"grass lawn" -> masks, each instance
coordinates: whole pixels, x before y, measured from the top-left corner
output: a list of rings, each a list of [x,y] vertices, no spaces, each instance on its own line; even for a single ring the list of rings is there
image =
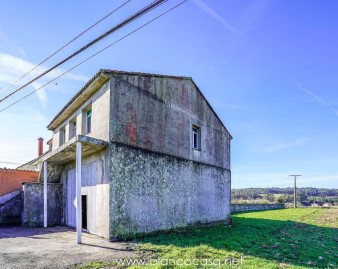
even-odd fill
[[[197,227],[165,233],[136,240],[138,248],[144,253],[144,258],[162,259],[163,264],[170,261],[171,265],[161,265],[136,266],[132,268],[263,268],[338,268],[338,208],[301,208],[297,209],[286,209],[234,214],[231,228],[219,224],[206,227]],[[173,260],[182,259],[187,262],[191,261],[199,265],[173,266]],[[94,266],[85,268],[102,268],[106,265],[99,262],[98,267]],[[239,263],[239,265],[229,265],[231,258],[234,263]],[[217,265],[227,259],[227,265]],[[205,265],[207,260],[214,265]]]

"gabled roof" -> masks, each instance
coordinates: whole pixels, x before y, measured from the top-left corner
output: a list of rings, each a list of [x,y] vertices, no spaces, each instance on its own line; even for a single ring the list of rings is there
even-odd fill
[[[221,123],[232,140],[231,135],[208,101],[203,94],[199,88],[193,80],[192,77],[181,76],[167,75],[150,73],[136,72],[123,71],[117,70],[104,69],[100,69],[78,92],[74,95],[64,107],[60,110],[47,127],[49,130],[53,130],[52,126],[55,122],[70,106],[73,102],[77,99],[94,83],[100,78],[105,78],[101,84],[102,84],[109,80],[108,74],[113,74],[133,75],[142,76],[146,76],[166,78],[180,79],[189,80],[191,81],[202,96],[206,102],[217,118]]]

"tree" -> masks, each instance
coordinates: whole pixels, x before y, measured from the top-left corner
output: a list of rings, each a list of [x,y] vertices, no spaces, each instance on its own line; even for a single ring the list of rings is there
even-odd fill
[[[277,199],[277,203],[281,204],[285,203],[285,201],[283,197],[284,196],[279,196]]]
[[[270,202],[274,202],[275,198],[273,194],[266,194],[265,196],[268,201]]]
[[[298,196],[298,200],[302,203],[303,202],[307,202],[307,198],[308,198],[307,194],[304,192],[300,192]]]

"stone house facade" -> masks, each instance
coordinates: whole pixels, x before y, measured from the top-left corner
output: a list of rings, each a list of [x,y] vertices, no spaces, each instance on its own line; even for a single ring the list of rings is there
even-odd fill
[[[230,142],[232,137],[192,79],[188,77],[182,77],[108,70],[100,70],[66,105],[55,117],[48,126],[52,133],[51,150],[36,161],[34,165],[43,166],[39,185],[28,183],[24,185],[24,213],[23,222],[41,224],[47,211],[48,224],[62,224],[85,229],[90,232],[109,239],[113,239],[161,230],[176,228],[195,224],[230,220],[230,186],[231,182],[230,161]],[[43,212],[43,181],[48,189],[45,205],[47,209]],[[35,195],[34,204],[29,202]],[[80,187],[76,185],[80,178]]]

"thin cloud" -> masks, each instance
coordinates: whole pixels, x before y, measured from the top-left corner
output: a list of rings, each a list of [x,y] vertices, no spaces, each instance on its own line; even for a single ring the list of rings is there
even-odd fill
[[[23,48],[19,46],[8,36],[4,33],[5,32],[0,31],[0,51],[7,51],[7,52],[12,54],[19,55],[23,58],[27,58],[27,56]]]
[[[239,26],[237,27],[242,33],[246,33],[249,32],[255,27],[258,20],[271,4],[274,1],[270,0],[253,0],[255,1],[250,1],[250,3],[247,7],[243,12],[237,24]]]
[[[297,140],[292,141],[276,143],[276,144],[269,146],[263,149],[263,152],[270,153],[271,153],[283,150],[287,148],[290,148],[300,146],[305,144],[309,142],[310,140],[311,139],[304,137],[306,138],[295,139]]]
[[[220,15],[203,1],[204,0],[194,0],[193,2],[202,10],[209,15],[215,20],[221,24],[226,29],[238,34],[241,34],[234,26],[227,21]]]
[[[21,82],[17,85],[7,88],[7,86],[12,84],[16,79],[30,70],[35,66],[35,64],[18,57],[4,53],[0,53],[0,93],[5,94],[5,91],[10,92],[10,90],[15,89],[19,85],[21,85],[29,80],[45,71],[47,68],[42,66],[35,69],[32,73],[27,76],[27,79]],[[44,76],[44,77],[35,82],[30,86],[36,89],[48,81],[58,76],[64,72],[64,70],[57,68]],[[65,79],[85,82],[89,80],[85,76],[69,73],[64,76]],[[36,92],[37,96],[39,99],[42,105],[46,105],[48,98],[47,93],[43,89]]]
[[[48,99],[47,94],[44,88],[41,88],[40,90],[36,91],[36,94],[39,99],[39,100],[43,107],[46,107]],[[35,82],[33,83],[32,84],[32,85],[34,88],[36,90],[40,88],[42,85],[41,83]]]
[[[338,115],[338,110],[326,101],[319,97],[313,93],[306,89],[301,85],[297,82],[295,82],[298,88],[316,100],[320,103],[327,107],[334,112],[337,117]]]

